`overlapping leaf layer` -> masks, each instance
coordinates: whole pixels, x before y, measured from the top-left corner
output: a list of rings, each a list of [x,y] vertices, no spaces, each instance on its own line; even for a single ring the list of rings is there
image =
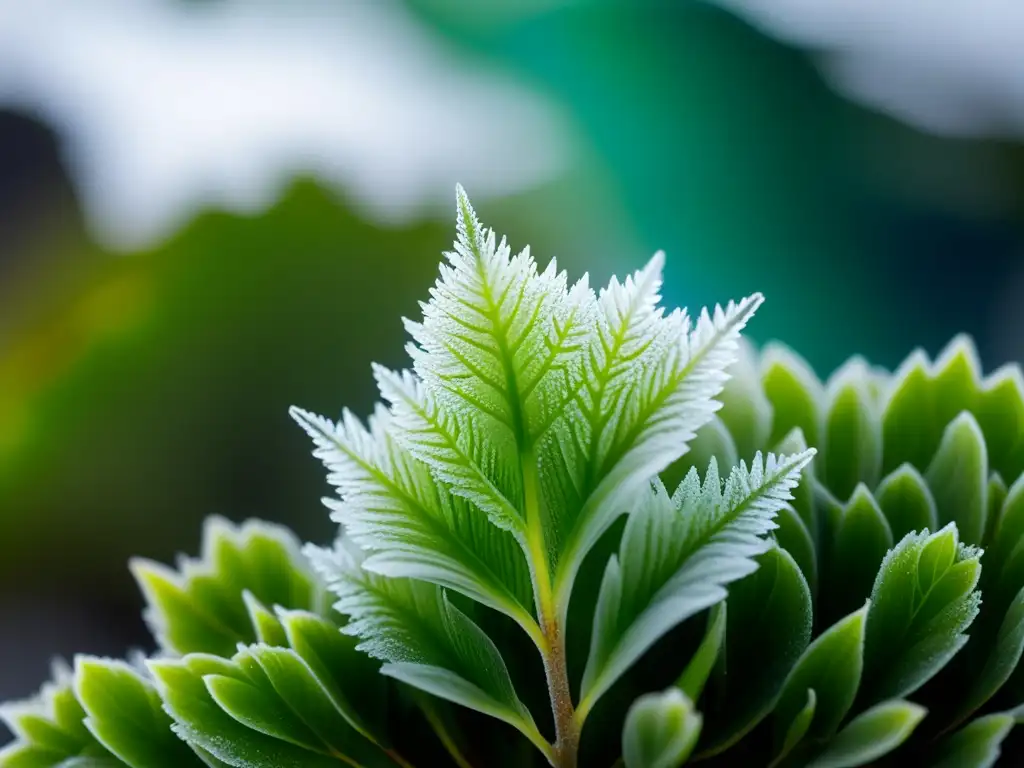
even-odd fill
[[[460,189],[457,242],[410,333],[410,371],[374,370],[383,400],[365,424],[346,410],[338,423],[295,408],[293,415],[311,437],[338,494],[326,501],[341,529],[334,546],[301,548],[285,529],[211,519],[199,560],[182,559],[175,571],[143,560],[132,564],[160,650],[130,663],[82,656],[56,673],[37,699],[2,710],[16,737],[0,754],[2,768],[401,766],[611,766],[672,768],[685,762],[713,766],[1014,765],[1024,754],[1013,742],[1024,695],[1024,386],[1018,367],[983,378],[969,342],[957,339],[935,364],[915,353],[894,376],[854,359],[824,385],[792,352],[777,346],[755,355],[738,336],[760,301],[759,295],[697,316],[659,308],[661,255],[642,270],[595,293],[586,278],[572,285],[553,263],[544,269],[482,227]]]

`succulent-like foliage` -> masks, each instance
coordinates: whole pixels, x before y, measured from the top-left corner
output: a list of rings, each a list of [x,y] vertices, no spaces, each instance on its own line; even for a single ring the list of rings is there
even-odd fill
[[[374,370],[383,400],[365,424],[346,410],[339,423],[293,408],[338,494],[325,502],[341,528],[333,546],[300,548],[288,531],[264,524],[209,521],[200,560],[182,559],[175,571],[142,560],[133,564],[159,651],[132,664],[80,656],[72,669],[60,667],[37,701],[4,709],[16,740],[0,754],[2,768],[401,766],[625,765],[629,768],[672,768],[685,762],[735,766],[988,765],[1016,757],[1010,740],[1024,700],[1024,478],[1024,388],[1018,368],[982,380],[971,346],[958,339],[935,365],[916,354],[893,376],[855,359],[824,385],[794,354],[778,346],[756,355],[738,336],[761,300],[758,296],[690,318],[659,308],[661,255],[642,270],[595,293],[586,278],[572,285],[553,263],[543,269],[483,228],[460,189],[457,240],[411,334],[409,371]]]

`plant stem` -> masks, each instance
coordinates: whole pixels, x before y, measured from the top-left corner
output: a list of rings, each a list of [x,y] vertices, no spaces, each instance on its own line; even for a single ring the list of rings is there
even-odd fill
[[[549,648],[544,656],[544,663],[556,733],[556,740],[554,744],[554,765],[558,768],[576,768],[580,734],[571,697],[566,660],[564,637],[557,620],[544,623],[545,635]]]
[[[563,626],[555,602],[540,506],[540,491],[534,453],[527,451],[520,454],[524,490],[527,531],[527,549],[543,642],[537,645],[542,656],[552,712],[555,721],[556,737],[550,759],[554,768],[576,768],[580,729],[575,717],[568,676]]]

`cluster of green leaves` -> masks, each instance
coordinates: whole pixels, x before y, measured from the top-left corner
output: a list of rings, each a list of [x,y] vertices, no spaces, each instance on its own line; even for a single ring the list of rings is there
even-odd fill
[[[326,501],[341,529],[333,547],[300,549],[289,532],[262,524],[208,523],[200,560],[183,559],[175,571],[142,560],[132,564],[160,652],[131,664],[85,657],[59,672],[37,700],[4,710],[17,739],[0,754],[2,768],[300,767],[609,765],[617,759],[628,768],[672,768],[689,760],[721,765],[839,768],[910,760],[913,765],[990,766],[999,758],[1024,703],[1024,672],[1017,671],[1024,643],[1024,386],[1015,367],[982,380],[972,348],[958,340],[935,365],[916,354],[894,377],[854,360],[823,386],[795,355],[777,346],[759,357],[740,344],[739,333],[761,300],[758,296],[690,318],[659,308],[661,256],[626,280],[594,293],[585,278],[571,287],[553,263],[543,270],[482,227],[460,189],[457,240],[418,322],[408,322],[412,371],[374,370],[383,400],[365,424],[346,410],[338,423],[295,408],[292,414],[312,438],[338,495]]]
[[[774,344],[759,355],[746,347],[721,397],[723,404],[675,473],[713,458],[726,463],[748,449],[798,450],[810,444],[820,451],[793,500],[777,517],[777,552],[765,556],[760,570],[734,586],[717,622],[709,625],[707,643],[719,646],[721,670],[713,674],[703,701],[704,737],[699,748],[706,757],[770,753],[777,764],[862,765],[896,748],[890,758],[925,765],[992,765],[1024,704],[1024,545],[1024,383],[1018,366],[1007,366],[985,378],[970,340],[958,337],[933,362],[917,351],[892,375],[853,358],[823,384],[792,351]]]

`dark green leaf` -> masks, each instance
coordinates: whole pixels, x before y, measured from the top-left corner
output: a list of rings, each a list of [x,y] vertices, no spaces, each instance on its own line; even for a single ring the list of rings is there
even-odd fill
[[[836,623],[811,643],[787,678],[775,709],[775,730],[777,743],[783,743],[794,722],[806,706],[808,689],[814,689],[817,699],[814,717],[807,731],[811,739],[826,739],[834,734],[854,702],[860,682],[863,662],[865,627],[869,604]]]
[[[744,736],[769,713],[789,673],[806,648],[811,636],[812,610],[810,590],[798,566],[786,551],[775,546],[758,559],[759,570],[732,586],[728,600],[728,625],[726,630],[724,691],[714,692],[726,702],[720,711],[715,711],[713,721],[709,710],[703,750],[709,752],[720,751]]]
[[[693,701],[699,700],[704,687],[718,660],[724,643],[727,623],[727,602],[723,601],[711,608],[708,614],[708,621],[706,631],[700,645],[677,682],[677,686]]]

